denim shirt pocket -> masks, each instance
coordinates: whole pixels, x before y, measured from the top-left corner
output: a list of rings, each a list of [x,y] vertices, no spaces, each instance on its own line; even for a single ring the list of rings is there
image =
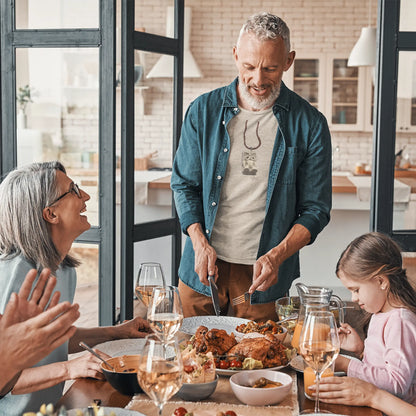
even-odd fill
[[[278,178],[278,182],[283,185],[293,185],[296,181],[297,159],[297,147],[287,147],[285,156],[284,157],[282,163],[280,167]]]

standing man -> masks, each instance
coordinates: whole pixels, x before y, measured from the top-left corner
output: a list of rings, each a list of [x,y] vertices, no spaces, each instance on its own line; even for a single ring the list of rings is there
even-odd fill
[[[233,315],[254,320],[277,319],[274,301],[287,293],[293,280],[299,277],[299,250],[307,244],[311,244],[329,221],[331,205],[331,138],[325,117],[306,101],[286,87],[281,77],[293,63],[295,52],[290,50],[290,36],[288,26],[278,17],[265,12],[251,16],[243,26],[233,53],[239,76],[229,85],[202,95],[189,105],[182,127],[180,143],[174,160],[171,184],[182,229],[188,235],[179,270],[179,289],[185,316],[213,315],[207,275],[215,275],[222,314],[226,314],[233,298],[249,291],[251,300],[233,307]]]

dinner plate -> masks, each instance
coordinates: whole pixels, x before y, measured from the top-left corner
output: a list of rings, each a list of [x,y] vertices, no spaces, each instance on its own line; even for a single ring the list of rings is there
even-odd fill
[[[145,342],[145,338],[137,338],[133,339],[123,339],[111,341],[99,344],[93,347],[113,357],[117,356],[126,355],[131,355],[140,354],[144,346]]]
[[[237,333],[236,328],[239,325],[248,323],[250,320],[242,318],[227,316],[196,316],[192,317],[184,318],[180,330],[181,331],[187,334],[194,335],[199,326],[204,326],[209,329],[224,329],[229,335],[232,331],[235,335]]]
[[[116,416],[145,416],[144,414],[137,411],[129,410],[123,408],[107,407],[103,407],[102,405],[101,409],[104,409],[104,414],[105,416],[109,416],[112,411]],[[78,410],[80,410],[81,409],[72,409],[68,411],[68,416],[76,416]],[[83,410],[87,415],[86,410],[86,408],[82,409],[81,410]]]

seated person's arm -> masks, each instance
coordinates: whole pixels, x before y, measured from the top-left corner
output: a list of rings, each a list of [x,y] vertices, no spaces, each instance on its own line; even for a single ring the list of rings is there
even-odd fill
[[[0,380],[0,395],[6,394],[12,387],[22,369],[32,366],[60,345],[69,339],[74,333],[76,329],[72,325],[79,316],[78,305],[71,305],[67,302],[58,304],[59,292],[51,296],[53,290],[56,284],[56,278],[49,278],[50,271],[45,269],[42,273],[30,297],[28,297],[37,274],[36,270],[31,270],[27,275],[18,294],[13,293],[5,309],[4,314],[0,316],[0,366],[2,370],[2,376]],[[50,299],[50,305],[48,311],[42,311]]]

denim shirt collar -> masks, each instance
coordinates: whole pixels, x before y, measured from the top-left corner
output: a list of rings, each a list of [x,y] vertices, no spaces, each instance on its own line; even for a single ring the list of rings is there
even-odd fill
[[[238,78],[237,76],[233,82],[226,87],[226,93],[225,91],[222,107],[227,107],[238,108],[237,92]],[[280,89],[280,93],[273,106],[274,113],[276,113],[279,107],[289,112],[290,105],[289,104],[289,90],[282,80]]]

